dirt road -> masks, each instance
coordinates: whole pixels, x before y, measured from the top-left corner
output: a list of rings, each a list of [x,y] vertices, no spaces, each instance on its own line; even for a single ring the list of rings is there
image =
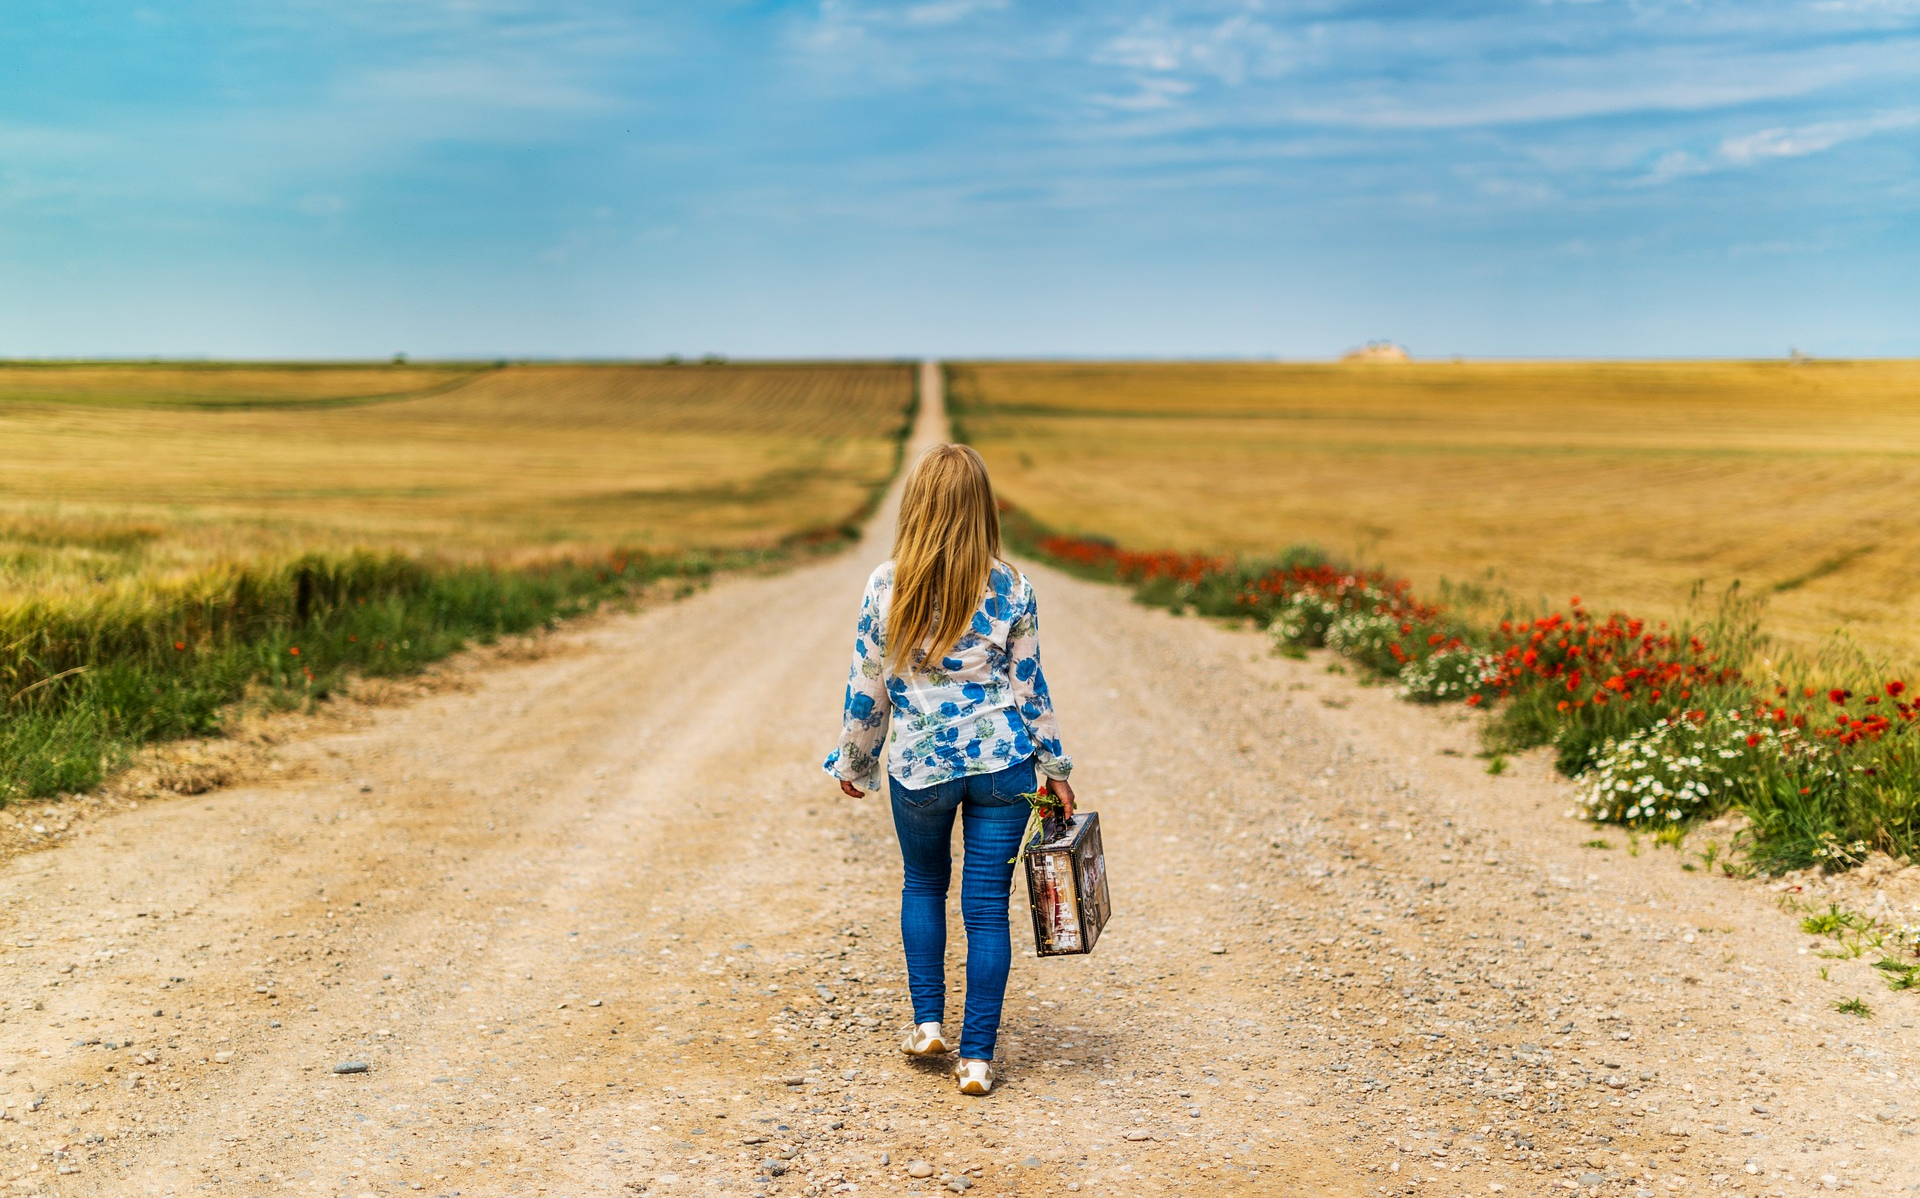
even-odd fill
[[[897,860],[882,805],[839,798],[816,767],[832,738],[859,584],[886,547],[879,527],[857,553],[778,576],[729,578],[690,598],[575,626],[533,660],[474,671],[467,684],[290,740],[260,782],[118,812],[60,847],[11,859],[0,873],[4,1182],[16,1194],[437,1195],[1067,1194],[1802,1194],[1839,1187],[1882,1193],[1920,1184],[1920,1000],[1884,991],[1863,961],[1820,962],[1762,886],[1680,872],[1672,854],[1592,849],[1542,762],[1489,778],[1462,715],[1414,709],[1311,663],[1273,659],[1255,636],[1135,607],[1119,592],[1038,570],[1047,660],[1084,803],[1103,814],[1117,915],[1092,957],[1015,961],[1000,1090],[975,1100],[895,1048],[907,1013],[896,926]],[[1856,993],[1877,1009],[1868,1021],[1829,1008]],[[935,402],[917,436],[940,429]]]

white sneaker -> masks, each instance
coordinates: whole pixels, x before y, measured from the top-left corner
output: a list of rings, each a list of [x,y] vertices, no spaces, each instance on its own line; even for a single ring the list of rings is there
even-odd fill
[[[944,1054],[950,1049],[944,1039],[941,1022],[923,1022],[908,1030],[902,1045],[903,1052],[915,1056],[935,1056]]]
[[[995,1081],[995,1075],[990,1061],[975,1059],[961,1058],[953,1068],[961,1093],[976,1096],[983,1096],[989,1093]]]

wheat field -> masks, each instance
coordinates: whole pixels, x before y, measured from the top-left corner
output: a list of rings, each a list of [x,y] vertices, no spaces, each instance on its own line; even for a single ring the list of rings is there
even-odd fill
[[[1716,592],[1735,580],[1767,600],[1766,625],[1782,645],[1804,655],[1848,643],[1897,665],[1920,663],[1920,519],[1920,363],[1904,361],[1729,362],[1293,364],[966,364],[950,367],[950,400],[965,436],[984,453],[1003,495],[1059,531],[1110,536],[1128,547],[1258,553],[1301,542],[1403,574],[1431,593],[1445,580],[1500,587],[1523,606],[1562,604],[1571,596],[1663,617],[1683,611],[1697,582]]]
[[[0,402],[47,402],[129,407],[218,408],[351,405],[427,395],[462,384],[495,367],[466,363],[402,364],[238,363],[0,362]]]
[[[187,574],[213,564],[355,547],[506,564],[620,548],[654,550],[762,545],[848,520],[889,477],[914,390],[913,371],[899,365],[695,366],[563,365],[477,366],[129,365],[0,365],[0,593],[43,596]]]

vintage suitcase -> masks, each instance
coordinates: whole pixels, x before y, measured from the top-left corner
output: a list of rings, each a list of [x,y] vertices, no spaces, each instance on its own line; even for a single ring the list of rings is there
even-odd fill
[[[1047,820],[1024,855],[1037,951],[1042,956],[1090,953],[1109,916],[1110,910],[1098,814],[1087,812],[1075,815],[1062,829],[1058,818]]]

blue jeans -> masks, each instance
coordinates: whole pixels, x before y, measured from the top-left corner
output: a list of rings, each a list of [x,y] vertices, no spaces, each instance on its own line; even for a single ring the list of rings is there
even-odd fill
[[[916,1024],[945,1019],[946,900],[952,873],[951,836],[956,811],[961,814],[965,852],[962,877],[961,909],[967,940],[965,1012],[958,1049],[961,1057],[992,1060],[1011,961],[1009,898],[1015,857],[1031,808],[1021,797],[1035,790],[1036,773],[1032,758],[992,774],[968,776],[915,791],[890,778],[891,806],[904,867],[900,923]]]

